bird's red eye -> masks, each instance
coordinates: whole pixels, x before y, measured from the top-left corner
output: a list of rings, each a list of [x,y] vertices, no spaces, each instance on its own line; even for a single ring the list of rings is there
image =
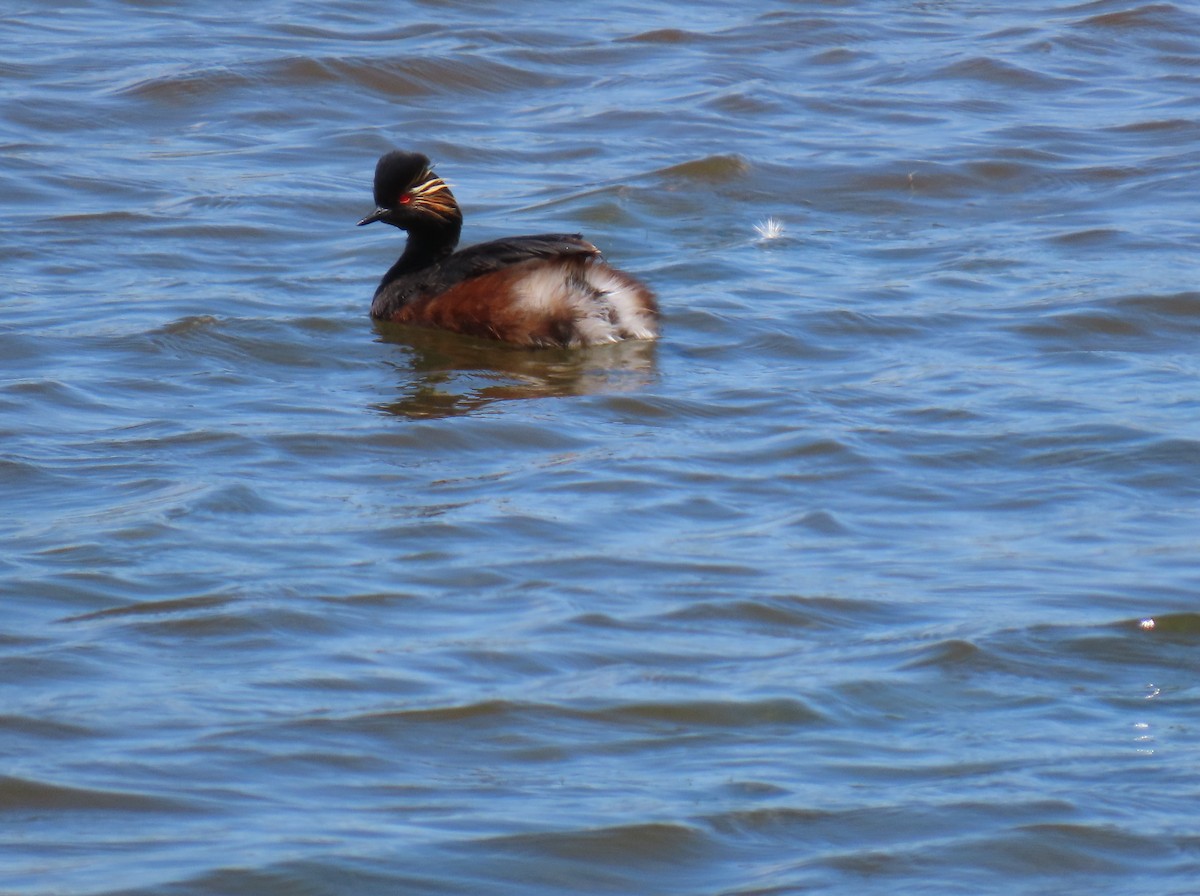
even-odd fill
[[[408,193],[404,193],[399,196],[397,200],[397,204],[402,205],[406,205],[412,202],[412,195]]]

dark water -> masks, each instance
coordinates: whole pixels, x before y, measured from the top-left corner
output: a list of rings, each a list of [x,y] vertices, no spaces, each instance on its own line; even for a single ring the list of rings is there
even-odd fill
[[[1200,500],[1200,10],[1183,3],[641,3],[582,7],[540,2],[174,4],[101,1],[7,5],[0,14],[4,304],[0,324],[0,686],[0,892],[7,894],[390,894],[1195,893],[1200,879],[1198,703]],[[581,230],[662,295],[665,340],[572,353],[514,351],[438,334],[375,328],[365,315],[374,284],[402,246],[398,232],[352,226],[369,208],[374,159],[394,145],[429,152],[466,207],[468,242],[526,231]]]

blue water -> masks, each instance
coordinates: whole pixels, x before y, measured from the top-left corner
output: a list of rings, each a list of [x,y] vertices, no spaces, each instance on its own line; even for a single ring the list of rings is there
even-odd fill
[[[335,6],[92,2],[0,10],[4,301],[0,322],[0,894],[532,894],[1053,893],[1192,894],[1200,877],[1196,729],[1200,567],[1199,264],[1200,15],[1185,4],[878,3],[640,4],[579,9],[543,2],[362,3]],[[662,342],[537,353],[369,321],[371,291],[404,242],[396,230],[353,226],[370,208],[375,158],[395,146],[429,153],[464,207],[466,243],[517,233],[580,231],[657,290],[665,313]]]

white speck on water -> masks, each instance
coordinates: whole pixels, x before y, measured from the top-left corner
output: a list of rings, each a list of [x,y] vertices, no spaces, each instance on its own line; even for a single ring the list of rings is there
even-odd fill
[[[780,238],[783,234],[784,228],[782,221],[773,217],[768,218],[756,224],[754,229],[762,240],[772,240]]]

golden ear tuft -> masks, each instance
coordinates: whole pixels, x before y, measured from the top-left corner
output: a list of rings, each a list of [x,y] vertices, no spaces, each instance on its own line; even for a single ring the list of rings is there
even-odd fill
[[[427,178],[411,188],[409,192],[413,197],[414,203],[434,214],[444,218],[450,219],[460,215],[455,199],[448,186],[442,179],[431,172],[427,172]]]

